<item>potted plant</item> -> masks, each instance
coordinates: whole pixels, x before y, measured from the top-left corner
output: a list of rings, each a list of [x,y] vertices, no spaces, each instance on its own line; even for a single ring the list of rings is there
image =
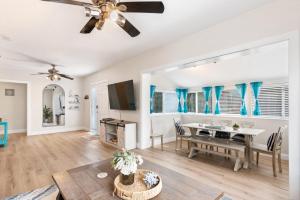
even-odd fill
[[[240,128],[238,124],[235,123],[233,126],[234,131],[235,130],[238,130]]]
[[[136,173],[138,165],[141,165],[143,162],[143,160],[141,156],[140,155],[136,155],[134,152],[130,152],[124,149],[121,151],[116,152],[113,154],[113,158],[112,165],[115,170],[119,170],[121,174],[120,180],[123,185],[130,185],[134,183],[134,174]]]
[[[45,105],[43,108],[43,118],[45,123],[49,123],[51,120],[53,114],[51,108],[49,108]]]

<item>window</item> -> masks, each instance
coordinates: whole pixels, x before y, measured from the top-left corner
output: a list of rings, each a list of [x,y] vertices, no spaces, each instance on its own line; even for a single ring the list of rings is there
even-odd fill
[[[163,105],[163,93],[161,92],[155,92],[154,95],[153,104],[154,102],[154,109],[153,113],[162,113]]]
[[[197,105],[198,103],[197,107],[198,105],[198,113],[204,113],[205,103],[204,93],[202,92],[198,92],[197,94],[198,100]],[[208,101],[210,109],[211,113],[212,111],[212,97],[210,95],[209,103]]]
[[[263,85],[261,88],[260,94],[258,98],[260,106],[262,116],[267,116],[284,117],[288,117],[288,111],[289,107],[288,103],[289,103],[288,97],[289,93],[288,86],[287,84],[278,84],[274,85]],[[252,109],[254,109],[254,100],[253,98],[252,105]]]
[[[166,113],[172,113],[177,112],[178,106],[178,101],[177,94],[174,92],[164,92],[163,95],[164,96],[163,99],[163,112]]]
[[[226,114],[240,114],[240,109],[242,102],[242,100],[239,93],[236,89],[232,89],[230,90],[224,90],[222,93],[220,100],[220,107],[221,113]]]
[[[188,93],[187,100],[188,112],[196,112],[196,93]]]

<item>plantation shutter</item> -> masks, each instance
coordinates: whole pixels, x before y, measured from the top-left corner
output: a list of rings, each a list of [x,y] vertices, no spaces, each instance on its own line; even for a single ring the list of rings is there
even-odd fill
[[[260,94],[258,98],[259,100],[261,111],[261,115],[265,116],[282,117],[288,117],[289,113],[288,114],[289,104],[288,106],[289,100],[289,91],[287,83],[280,83],[282,84],[263,85],[261,88]],[[252,102],[252,109],[253,107],[254,106]]]
[[[232,89],[230,90],[224,90],[220,99],[220,102],[221,114],[240,114],[240,110],[242,102],[242,100],[239,93],[236,89]]]

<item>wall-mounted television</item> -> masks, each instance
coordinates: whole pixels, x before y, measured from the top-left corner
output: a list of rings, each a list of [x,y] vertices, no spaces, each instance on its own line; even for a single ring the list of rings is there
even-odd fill
[[[108,85],[108,91],[109,97],[110,109],[117,110],[136,110],[135,98],[134,93],[134,89],[133,80],[129,80],[129,81],[122,82]]]

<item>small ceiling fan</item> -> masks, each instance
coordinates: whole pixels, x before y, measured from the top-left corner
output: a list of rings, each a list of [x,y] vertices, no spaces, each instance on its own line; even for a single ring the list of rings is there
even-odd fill
[[[52,81],[58,81],[62,79],[60,78],[64,78],[68,79],[73,80],[75,79],[67,75],[59,73],[59,71],[57,70],[55,65],[53,64],[51,64],[52,68],[51,67],[48,71],[48,73],[46,73],[40,72],[36,74],[31,74],[34,75],[47,75],[47,78]]]
[[[141,32],[131,24],[120,12],[126,12],[149,13],[164,13],[164,4],[159,1],[137,2],[119,2],[119,0],[91,0],[93,3],[88,3],[71,0],[41,0],[46,1],[74,5],[81,6],[85,8],[85,13],[87,17],[91,17],[90,19],[80,32],[81,33],[86,34],[90,33],[95,27],[99,30],[101,30],[104,24],[107,19],[111,19],[113,21],[125,31],[132,37],[137,37]]]

